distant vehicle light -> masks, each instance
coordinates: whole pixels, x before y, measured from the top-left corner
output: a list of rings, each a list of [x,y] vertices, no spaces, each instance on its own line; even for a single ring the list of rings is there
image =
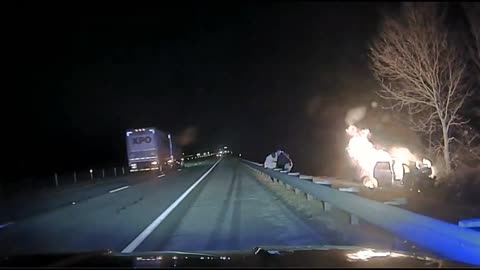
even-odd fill
[[[185,160],[183,159],[185,158],[181,158],[181,161]]]
[[[200,156],[202,154],[198,153],[197,152],[196,156]]]
[[[132,169],[133,168],[137,168],[137,164],[136,163],[132,163],[134,164],[131,164]]]
[[[159,163],[156,161],[151,162],[152,165],[157,165]]]
[[[225,146],[224,149],[227,149],[227,146]]]

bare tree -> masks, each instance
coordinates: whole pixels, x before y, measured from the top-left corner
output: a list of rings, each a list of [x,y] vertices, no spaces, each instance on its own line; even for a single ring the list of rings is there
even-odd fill
[[[425,3],[416,2],[412,3],[404,3],[398,17],[385,16],[379,36],[374,40],[370,50],[371,65],[375,76],[382,88],[376,93],[391,103],[393,110],[406,111],[410,116],[412,128],[426,135],[433,135],[440,128],[440,144],[437,140],[431,139],[434,148],[441,149],[447,175],[451,171],[451,160],[449,147],[453,140],[449,134],[454,128],[464,126],[468,121],[461,118],[461,109],[469,92],[466,77],[466,66],[462,52],[458,47],[452,46],[448,30],[444,25],[445,13],[441,6],[437,3],[429,2]]]

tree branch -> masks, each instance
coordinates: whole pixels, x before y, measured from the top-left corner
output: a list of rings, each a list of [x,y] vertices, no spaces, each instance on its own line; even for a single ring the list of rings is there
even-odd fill
[[[380,84],[381,89],[376,92],[380,97],[391,102],[391,110],[406,111],[410,117],[410,127],[414,130],[430,137],[434,136],[438,137],[428,140],[433,143],[434,152],[442,149],[448,171],[452,160],[449,157],[449,144],[455,140],[449,136],[450,129],[459,129],[468,123],[468,119],[464,120],[459,114],[469,93],[465,72],[466,66],[462,58],[462,51],[451,42],[450,34],[444,24],[445,13],[437,3],[414,3],[405,3],[398,18],[385,17],[380,33],[371,46],[369,55],[374,76]],[[444,128],[436,128],[440,123]]]

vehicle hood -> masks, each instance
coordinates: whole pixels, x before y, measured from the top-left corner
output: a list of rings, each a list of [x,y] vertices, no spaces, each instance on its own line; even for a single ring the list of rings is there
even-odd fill
[[[430,267],[468,267],[469,265],[453,262],[418,254],[351,246],[260,246],[253,249],[244,250],[222,251],[215,250],[211,251],[186,252],[182,251],[167,251],[120,253],[109,250],[79,253],[45,254],[33,254],[2,257],[0,261],[0,267],[40,267],[44,266],[53,267],[151,267],[155,268],[162,267],[174,267],[178,268],[185,267]]]

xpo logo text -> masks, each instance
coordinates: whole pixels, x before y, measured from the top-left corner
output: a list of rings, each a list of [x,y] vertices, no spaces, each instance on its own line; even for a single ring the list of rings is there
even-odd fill
[[[152,139],[150,138],[152,137],[147,136],[145,137],[139,137],[133,138],[133,144],[139,144],[146,143],[150,143]]]

